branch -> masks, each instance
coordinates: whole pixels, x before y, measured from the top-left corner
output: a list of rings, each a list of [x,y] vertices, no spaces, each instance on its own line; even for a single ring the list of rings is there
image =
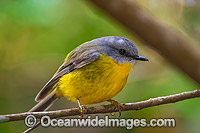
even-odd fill
[[[136,35],[148,45],[157,51],[167,60],[172,64],[185,73],[195,81],[200,84],[200,55],[198,49],[195,49],[195,45],[182,34],[166,25],[162,23],[146,10],[140,6],[136,0],[87,0],[94,4],[119,22],[132,33]]]
[[[200,97],[200,89],[197,89],[197,90],[179,93],[179,94],[172,95],[161,97],[154,98],[150,98],[149,100],[133,103],[129,103],[123,104],[125,108],[120,110],[123,110],[121,111],[138,110],[142,110],[140,109],[151,107],[160,105],[164,104],[173,103],[184,100],[193,98]],[[28,112],[15,114],[1,115],[0,116],[0,123],[2,123],[14,121],[24,120],[26,117],[27,116],[31,114],[35,116],[36,118],[40,118],[45,115],[49,116],[51,118],[55,118],[62,117],[79,115],[80,113],[79,108],[71,108],[73,109],[68,109],[52,111],[40,112]],[[86,109],[84,114],[96,114],[103,113],[118,112],[118,109],[114,108],[114,106],[110,104],[108,105],[104,105],[93,107],[88,107],[88,109],[87,111]]]

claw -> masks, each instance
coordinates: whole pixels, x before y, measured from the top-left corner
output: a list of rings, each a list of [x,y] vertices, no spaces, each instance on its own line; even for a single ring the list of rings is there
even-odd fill
[[[114,100],[109,100],[107,101],[114,105],[115,110],[117,107],[119,111],[119,113],[118,117],[122,116],[121,115],[121,108],[125,109],[125,107],[121,104],[118,102]],[[110,113],[113,117],[115,114],[114,115],[111,113]]]
[[[81,114],[79,116],[80,119],[82,119],[84,114],[84,109],[87,109],[88,111],[88,107],[86,107],[86,106],[81,104],[79,99],[77,97],[77,100],[79,108]]]
[[[111,116],[115,116],[115,113],[111,112],[110,113]]]

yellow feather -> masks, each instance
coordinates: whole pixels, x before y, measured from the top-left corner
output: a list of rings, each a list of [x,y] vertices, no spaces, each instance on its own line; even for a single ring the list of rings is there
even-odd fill
[[[103,102],[112,98],[113,97],[118,94],[125,85],[126,84],[128,75],[132,67],[133,66],[129,63],[118,64],[109,57],[103,56],[105,55],[100,55],[98,59],[85,66],[61,77],[59,81],[58,85],[56,89],[56,96],[59,97],[65,97],[72,101],[77,103],[77,99],[78,97],[81,103],[81,104],[85,105],[98,103]]]

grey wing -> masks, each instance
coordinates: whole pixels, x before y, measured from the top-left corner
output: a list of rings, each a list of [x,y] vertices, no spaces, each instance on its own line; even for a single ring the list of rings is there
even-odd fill
[[[35,98],[35,101],[38,102],[40,101],[48,95],[50,91],[54,89],[57,85],[58,82],[60,78],[59,75],[62,75],[57,72],[62,71],[64,72],[64,70],[66,74],[69,73],[69,69],[68,71],[67,67],[63,67],[66,66],[64,65],[69,66],[65,63],[64,62],[54,75],[43,87],[40,91]],[[64,76],[64,73],[63,74]]]
[[[88,64],[93,61],[94,61],[98,58],[100,54],[98,50],[93,46],[88,46],[86,49],[84,45],[80,45],[80,46],[73,50],[69,55],[66,61],[62,64],[54,75],[44,86],[37,95],[35,99],[35,101],[39,102],[40,101],[48,95],[57,85],[59,80],[62,76],[71,72]]]

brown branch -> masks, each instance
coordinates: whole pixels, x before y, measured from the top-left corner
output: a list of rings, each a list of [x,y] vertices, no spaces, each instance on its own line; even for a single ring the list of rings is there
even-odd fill
[[[179,93],[179,94],[172,95],[161,97],[156,98],[152,98],[148,100],[134,103],[129,103],[123,104],[125,108],[123,109],[122,110],[122,111],[135,110],[142,110],[140,109],[151,107],[160,105],[164,104],[173,103],[180,101],[197,97],[200,97],[200,89],[197,89],[197,90]],[[0,123],[2,123],[14,121],[24,120],[26,117],[27,116],[31,114],[35,116],[36,118],[40,118],[45,115],[49,116],[51,118],[55,118],[62,117],[79,115],[80,113],[79,109],[77,108],[71,108],[73,109],[68,109],[52,111],[40,112],[28,112],[15,114],[1,115],[0,116]],[[87,111],[86,109],[84,114],[96,114],[103,113],[118,112],[118,109],[114,108],[114,106],[110,104],[111,105],[104,105],[93,107],[88,107],[88,109]]]
[[[162,55],[171,63],[179,69],[185,73],[195,81],[200,84],[200,58],[199,51],[193,47],[194,45],[192,42],[185,38],[182,34],[178,32],[166,25],[160,22],[146,10],[140,6],[136,0],[87,0],[89,1],[97,6],[112,17],[118,21],[133,34],[136,35],[154,49],[155,49]]]

